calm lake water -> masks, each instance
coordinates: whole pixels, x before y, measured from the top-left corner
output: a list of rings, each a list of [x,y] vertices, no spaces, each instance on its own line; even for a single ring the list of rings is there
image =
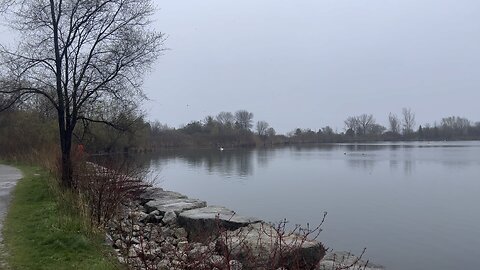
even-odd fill
[[[419,269],[479,269],[480,261],[480,142],[414,142],[407,143],[336,144],[265,149],[215,151],[211,150],[187,150],[167,152],[143,158],[160,179],[158,185],[166,189],[180,192],[191,197],[205,200],[211,205],[223,205],[244,215],[259,217],[268,221],[277,222],[285,218],[293,224],[319,223],[324,211],[329,212],[319,240],[334,250],[344,250],[359,254],[365,246],[367,250],[365,257],[392,270]]]

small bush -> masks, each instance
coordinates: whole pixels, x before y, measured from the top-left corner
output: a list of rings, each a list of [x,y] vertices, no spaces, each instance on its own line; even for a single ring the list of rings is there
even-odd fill
[[[126,162],[109,161],[107,165],[103,166],[77,159],[75,163],[74,174],[74,187],[79,194],[79,198],[84,204],[83,208],[90,220],[92,225],[103,227],[121,211],[122,207],[127,205],[133,200],[139,197],[147,188],[152,186],[153,181],[145,181],[148,171],[142,168],[133,166]]]

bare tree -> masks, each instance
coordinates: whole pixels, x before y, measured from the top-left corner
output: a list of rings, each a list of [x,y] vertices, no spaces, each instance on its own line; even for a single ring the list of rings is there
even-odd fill
[[[265,136],[267,135],[267,131],[269,127],[269,124],[267,122],[263,121],[258,121],[256,125],[257,134],[260,136]]]
[[[372,115],[363,114],[361,115],[348,117],[344,122],[348,133],[352,132],[348,130],[352,130],[355,134],[360,135],[365,135],[378,132],[377,126],[375,120]]]
[[[358,126],[359,124],[361,134],[364,135],[368,134],[371,130],[372,126],[375,125],[375,120],[372,115],[363,114],[357,117],[358,121]]]
[[[221,112],[216,116],[216,120],[221,124],[224,126],[233,126],[235,119],[235,118],[231,112]]]
[[[403,131],[404,135],[408,135],[412,133],[413,133],[414,128],[415,124],[415,115],[411,110],[410,108],[404,108],[402,109],[403,121]]]
[[[400,132],[401,127],[400,126],[400,121],[397,115],[395,114],[389,113],[389,119],[390,131],[395,134],[399,134]]]
[[[351,130],[358,134],[359,132],[359,122],[357,117],[353,116],[350,116],[352,117],[348,117],[344,122],[346,127],[346,130]]]
[[[1,45],[0,54],[3,64],[0,68],[0,93],[7,97],[4,108],[19,100],[24,100],[36,95],[45,98],[55,109],[57,114],[62,161],[62,184],[67,187],[72,187],[72,164],[70,156],[74,131],[79,122],[95,122],[113,125],[112,117],[118,110],[130,113],[138,108],[138,103],[145,97],[140,87],[142,83],[142,76],[161,53],[164,35],[149,29],[150,18],[154,11],[152,2],[148,0],[103,0],[91,1],[69,0],[12,0],[1,7],[12,28],[20,33],[23,38],[14,51]]]
[[[460,135],[466,135],[468,132],[468,130],[471,125],[471,121],[465,118],[452,116],[450,117],[442,118],[441,125],[444,130],[448,130],[452,132],[456,133]]]
[[[240,110],[236,112],[235,113],[235,117],[236,123],[237,123],[239,128],[245,130],[249,130],[253,126],[252,122],[253,118],[253,113],[249,112],[245,110]]]
[[[443,128],[448,128],[456,130],[461,130],[461,131],[468,128],[471,124],[471,123],[468,119],[460,117],[451,116],[451,117],[442,118],[441,124]]]

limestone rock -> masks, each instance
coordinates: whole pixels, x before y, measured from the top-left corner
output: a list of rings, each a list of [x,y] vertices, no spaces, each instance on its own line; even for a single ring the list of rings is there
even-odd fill
[[[147,202],[145,205],[146,210],[150,213],[156,210],[158,210],[161,215],[169,211],[173,211],[178,214],[184,211],[192,209],[204,207],[206,206],[206,202],[195,199],[190,199],[183,195],[179,193],[168,191],[157,192],[158,197],[152,200]]]
[[[138,198],[139,199],[141,204],[145,204],[147,202],[155,199],[160,196],[161,196],[164,191],[162,188],[152,187],[150,188],[149,188],[140,194]]]
[[[133,211],[129,213],[129,217],[137,221],[143,222],[148,216],[148,214],[147,214],[142,211]]]
[[[126,248],[126,244],[121,240],[119,239],[118,238],[112,246],[116,248]]]
[[[212,255],[210,258],[210,263],[214,265],[220,265],[224,263],[226,259],[224,259],[226,258],[220,255]]]
[[[206,207],[189,210],[180,213],[178,220],[180,225],[182,225],[188,232],[194,236],[199,236],[202,234],[209,234],[209,235],[217,233],[219,228],[230,230],[234,230],[251,224],[260,222],[259,218],[245,217],[238,215],[233,211],[221,206],[208,206]]]
[[[129,241],[130,244],[140,244],[140,239],[137,237],[132,237]]]
[[[175,229],[173,233],[174,236],[178,239],[183,239],[187,238],[188,235],[185,229],[180,227],[180,228]]]
[[[128,257],[133,258],[133,257],[137,257],[137,250],[140,250],[135,247],[137,246],[131,246],[128,252]]]
[[[169,261],[165,259],[166,260],[161,260],[157,265],[157,269],[160,270],[169,270],[170,268],[170,263]]]
[[[242,270],[243,266],[241,265],[243,264],[236,260],[230,260],[229,262],[230,270]]]
[[[169,211],[167,212],[166,212],[162,220],[163,223],[166,224],[171,225],[176,223],[177,221],[177,216],[175,212],[173,211]]]
[[[305,239],[302,236],[294,234],[287,234],[283,235],[281,248],[278,244],[277,231],[270,225],[263,223],[256,223],[239,229],[235,231],[226,232],[228,241],[225,243],[223,240],[216,243],[219,245],[228,245],[234,258],[247,258],[252,257],[257,258],[260,263],[264,262],[270,265],[277,265],[277,267],[285,267],[288,269],[300,265],[302,269],[314,269],[318,263],[324,256],[326,251],[322,244],[317,241]],[[282,254],[274,258],[269,257],[273,254]],[[246,265],[246,269],[251,266]]]
[[[189,241],[180,241],[177,245],[178,249],[183,250],[187,247],[189,243],[187,242]]]
[[[148,214],[145,220],[148,224],[149,223],[159,224],[163,217],[158,210],[155,210]]]

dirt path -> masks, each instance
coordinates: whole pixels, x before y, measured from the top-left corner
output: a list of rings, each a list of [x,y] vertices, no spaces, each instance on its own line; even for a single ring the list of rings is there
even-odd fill
[[[11,192],[17,181],[22,178],[22,173],[17,169],[13,167],[9,166],[1,165],[0,163],[0,269],[4,269],[7,268],[3,259],[4,255],[3,240],[2,232],[3,228],[3,221],[7,212],[11,196]]]

